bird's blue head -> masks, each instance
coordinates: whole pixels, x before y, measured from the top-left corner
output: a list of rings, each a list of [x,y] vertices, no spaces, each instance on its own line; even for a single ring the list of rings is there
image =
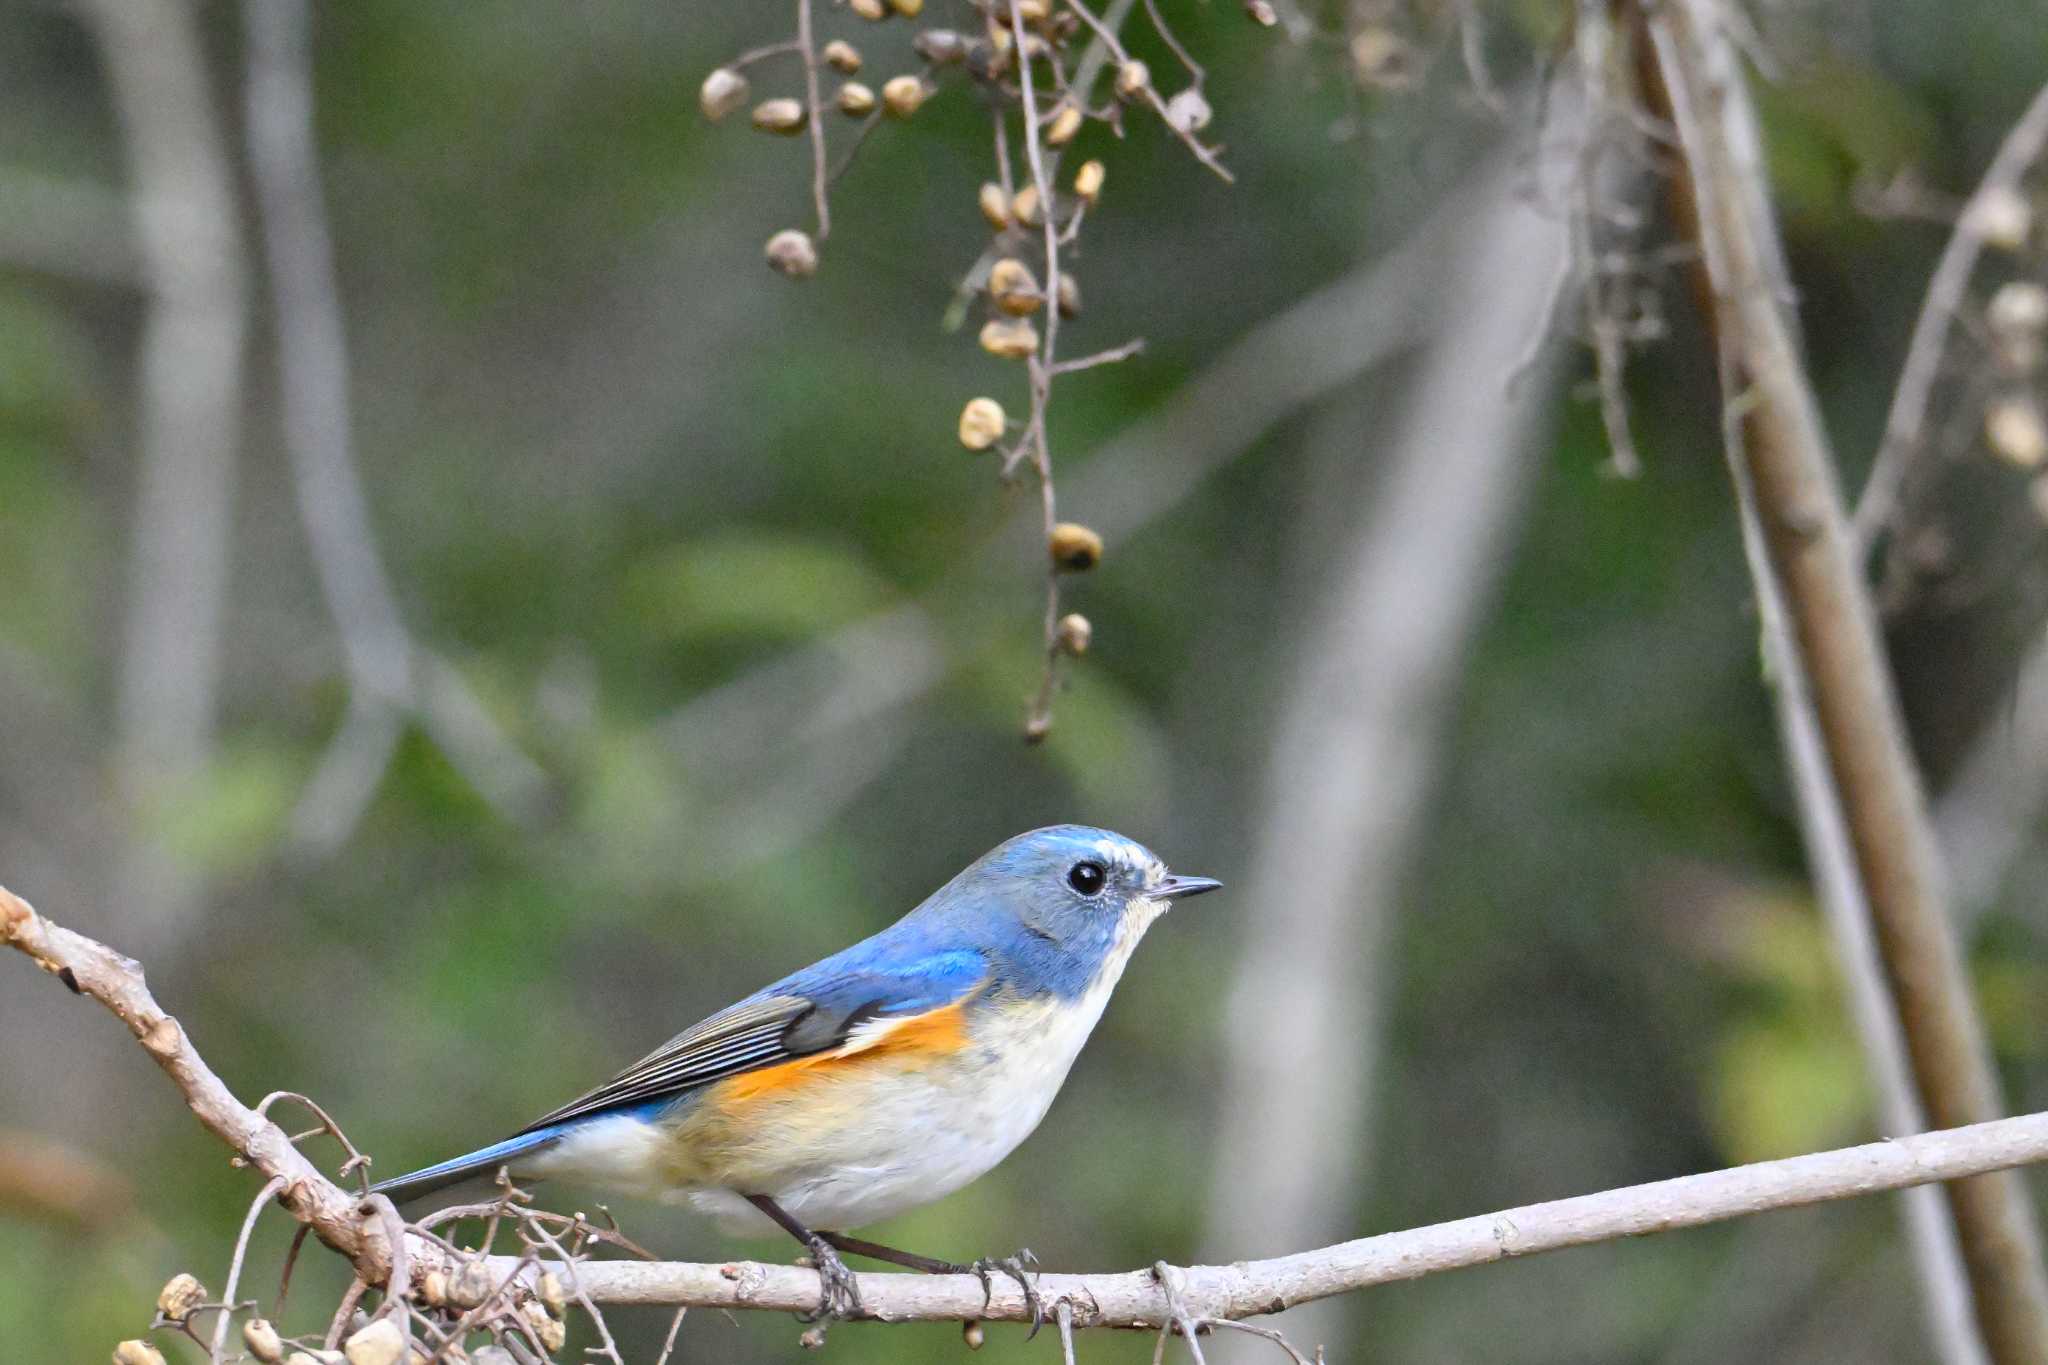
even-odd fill
[[[970,933],[995,956],[1010,987],[1021,994],[1079,997],[1098,985],[1112,985],[1144,932],[1176,900],[1218,888],[1221,883],[1209,878],[1172,875],[1159,857],[1137,842],[1105,829],[1062,824],[1015,836],[978,859],[927,902],[927,911]]]

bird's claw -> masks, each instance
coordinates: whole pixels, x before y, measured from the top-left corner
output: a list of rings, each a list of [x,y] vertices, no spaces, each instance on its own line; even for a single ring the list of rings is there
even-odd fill
[[[992,1280],[994,1273],[1001,1272],[1017,1281],[1031,1315],[1031,1325],[1027,1341],[1037,1334],[1044,1322],[1044,1302],[1032,1277],[1040,1262],[1028,1246],[1009,1256],[997,1258],[981,1257],[967,1267],[980,1279],[984,1292],[984,1309],[988,1308],[992,1298]]]
[[[820,1300],[818,1308],[799,1320],[814,1323],[821,1319],[846,1320],[860,1315],[865,1311],[860,1296],[856,1276],[845,1264],[835,1249],[821,1237],[813,1236],[807,1240],[808,1258],[820,1276]]]

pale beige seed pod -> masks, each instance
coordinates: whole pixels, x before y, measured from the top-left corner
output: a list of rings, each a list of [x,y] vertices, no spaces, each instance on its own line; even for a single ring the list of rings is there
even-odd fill
[[[1052,724],[1050,714],[1034,713],[1027,718],[1023,733],[1024,740],[1029,746],[1041,743],[1048,735]]]
[[[849,8],[858,16],[869,21],[878,22],[888,18],[891,12],[883,0],[849,0]]]
[[[991,354],[1007,359],[1022,359],[1034,354],[1038,347],[1039,338],[1036,328],[1027,321],[1006,318],[993,320],[984,325],[979,336],[981,346]]]
[[[1006,428],[1006,413],[998,401],[987,397],[972,398],[963,408],[958,423],[958,437],[962,446],[970,451],[978,452],[986,450],[1000,440]]]
[[[1041,222],[1039,193],[1036,184],[1027,184],[1019,189],[1010,201],[1009,214],[1014,222],[1037,227]]]
[[[344,1355],[349,1365],[398,1365],[406,1353],[406,1342],[398,1325],[390,1319],[379,1319],[353,1334],[344,1344]]]
[[[495,1288],[488,1270],[480,1262],[472,1260],[465,1263],[457,1272],[448,1290],[448,1303],[464,1310],[474,1309],[486,1301]]]
[[[866,85],[856,81],[848,81],[841,86],[836,95],[836,104],[840,111],[850,116],[865,116],[875,108],[876,98],[874,91]]]
[[[2002,333],[2039,333],[2048,328],[2048,289],[2032,281],[2010,281],[2000,287],[1993,295],[1987,311],[1988,320],[1993,330]]]
[[[207,1300],[207,1290],[192,1274],[182,1272],[172,1277],[162,1288],[156,1300],[157,1311],[166,1319],[172,1321],[184,1321],[192,1311]]]
[[[1070,613],[1061,617],[1057,623],[1055,635],[1056,647],[1063,653],[1072,657],[1079,657],[1085,654],[1092,640],[1092,625],[1086,617],[1078,613]]]
[[[924,60],[936,66],[956,65],[963,61],[968,52],[968,40],[956,30],[933,28],[920,31],[912,41],[913,50]]]
[[[706,77],[700,89],[700,107],[707,120],[718,122],[745,104],[750,96],[750,82],[738,71],[722,67],[714,70]]]
[[[809,278],[816,273],[819,263],[818,252],[810,235],[798,229],[785,229],[772,235],[764,247],[765,259],[771,268],[788,278],[797,279]]]
[[[568,1297],[566,1287],[560,1276],[550,1270],[542,1273],[537,1284],[538,1297],[550,1312],[559,1315],[564,1311]]]
[[[1026,23],[1042,23],[1049,17],[1050,11],[1048,0],[1018,0],[1017,8],[1020,16]]]
[[[2027,469],[2038,468],[2048,457],[2048,417],[2029,395],[2015,394],[1994,401],[1986,409],[1985,426],[1986,440],[1995,454],[2012,464]]]
[[[1000,231],[1010,226],[1009,201],[1001,186],[993,182],[984,182],[978,191],[977,202],[979,210],[992,229]]]
[[[1005,258],[993,263],[988,280],[988,292],[999,310],[1014,316],[1027,316],[1038,311],[1044,301],[1038,283],[1028,266],[1013,258]]]
[[[1245,7],[1247,14],[1254,22],[1262,27],[1272,27],[1278,23],[1278,15],[1270,0],[1246,0]]]
[[[1064,102],[1046,125],[1044,131],[1044,142],[1051,147],[1063,147],[1077,135],[1083,125],[1083,116],[1078,107]]]
[[[1089,160],[1078,169],[1074,181],[1074,194],[1087,205],[1093,206],[1099,197],[1106,175],[1106,168],[1101,160]]]
[[[1149,88],[1151,81],[1149,68],[1143,60],[1129,59],[1119,66],[1114,79],[1114,91],[1121,99],[1130,100],[1141,95]]]
[[[843,39],[834,39],[826,44],[822,51],[825,61],[842,74],[856,74],[862,67],[862,58],[857,48]]]
[[[2016,186],[2002,184],[1987,188],[1970,202],[1964,213],[1963,224],[1988,244],[2006,250],[2018,250],[2026,244],[2033,225],[2034,207]]]
[[[284,1358],[283,1343],[274,1325],[265,1319],[251,1318],[244,1323],[241,1330],[245,1344],[253,1356],[265,1365],[280,1365]]]
[[[1085,571],[1093,568],[1100,562],[1104,548],[1101,536],[1091,529],[1078,523],[1063,522],[1055,525],[1050,535],[1048,546],[1051,558],[1056,567],[1065,571]]]
[[[969,1321],[962,1324],[962,1339],[967,1348],[972,1351],[979,1351],[985,1343],[985,1332],[981,1323],[977,1321]]]
[[[908,19],[917,18],[922,12],[924,8],[924,0],[889,0],[890,6],[896,14]]]
[[[448,1302],[449,1283],[447,1274],[438,1268],[427,1272],[421,1277],[418,1292],[421,1299],[430,1306],[442,1306]]]
[[[532,1330],[537,1340],[551,1353],[560,1350],[566,1340],[566,1326],[560,1319],[549,1312],[543,1304],[534,1300],[526,1300],[520,1306],[520,1313]]]
[[[1069,318],[1076,317],[1082,312],[1080,288],[1074,276],[1063,271],[1059,277],[1056,290],[1058,310],[1061,316]]]
[[[795,136],[804,129],[807,117],[805,106],[796,98],[778,97],[763,101],[754,108],[751,118],[754,127],[759,130],[785,136]]]
[[[1167,102],[1165,116],[1169,126],[1178,132],[1194,134],[1207,127],[1213,116],[1212,108],[1199,89],[1190,87],[1177,93]]]
[[[1360,30],[1351,40],[1350,49],[1354,77],[1360,84],[1395,90],[1409,88],[1416,84],[1420,76],[1420,64],[1411,45],[1398,34],[1383,26],[1370,26]]]
[[[900,119],[906,119],[915,114],[932,92],[918,76],[903,75],[892,78],[884,84],[881,94],[884,105],[889,114]]]
[[[150,1343],[136,1338],[119,1342],[111,1356],[113,1365],[166,1365],[166,1358]]]

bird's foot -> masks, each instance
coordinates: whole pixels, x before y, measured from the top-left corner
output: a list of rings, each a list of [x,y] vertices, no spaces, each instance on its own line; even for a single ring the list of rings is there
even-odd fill
[[[835,1249],[822,1237],[812,1235],[806,1239],[808,1259],[820,1276],[820,1302],[818,1308],[800,1320],[814,1322],[824,1318],[844,1320],[858,1316],[864,1312],[855,1274],[845,1264]]]
[[[1044,1321],[1044,1302],[1034,1281],[1039,1258],[1027,1247],[1007,1257],[981,1257],[966,1268],[980,1279],[984,1292],[984,1309],[988,1306],[992,1296],[992,1280],[995,1273],[1005,1274],[1017,1282],[1031,1314],[1031,1326],[1027,1341],[1037,1333]]]

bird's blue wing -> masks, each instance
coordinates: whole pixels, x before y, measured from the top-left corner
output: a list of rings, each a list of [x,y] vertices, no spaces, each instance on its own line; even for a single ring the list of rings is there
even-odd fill
[[[889,940],[885,934],[787,978],[689,1028],[609,1080],[521,1129],[522,1136],[600,1113],[647,1105],[733,1076],[857,1043],[863,1025],[910,1018],[956,1003],[989,980],[990,966],[978,951],[956,949],[932,950]]]

